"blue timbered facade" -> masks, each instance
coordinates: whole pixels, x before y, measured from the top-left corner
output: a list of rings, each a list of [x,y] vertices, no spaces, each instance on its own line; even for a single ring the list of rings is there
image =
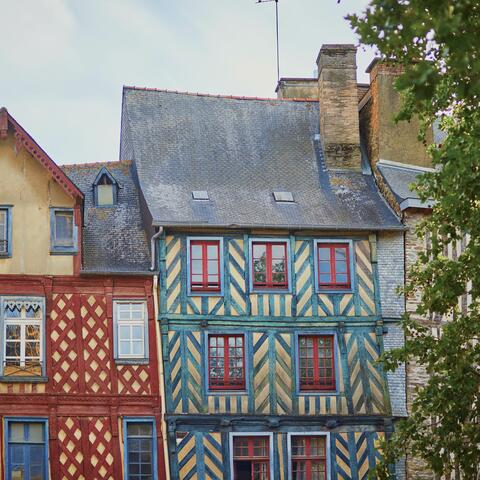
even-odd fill
[[[152,267],[158,275],[158,320],[161,333],[169,471],[172,479],[227,480],[365,479],[379,458],[378,441],[391,432],[396,418],[405,414],[402,371],[387,376],[378,360],[383,351],[402,342],[397,323],[403,311],[403,301],[396,296],[395,287],[403,282],[403,226],[379,193],[359,140],[358,99],[353,46],[323,46],[319,58],[319,80],[316,99],[285,100],[213,96],[124,87],[120,157],[131,160],[141,195],[144,222],[152,239]]]

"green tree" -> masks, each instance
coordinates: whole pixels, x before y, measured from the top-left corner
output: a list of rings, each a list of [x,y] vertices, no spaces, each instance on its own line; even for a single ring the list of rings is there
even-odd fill
[[[364,13],[347,17],[363,43],[376,47],[384,61],[393,61],[405,68],[397,83],[397,88],[404,96],[403,108],[397,117],[397,121],[407,121],[416,115],[422,124],[420,135],[425,141],[425,133],[438,119],[446,136],[440,145],[429,145],[429,152],[437,171],[422,176],[416,187],[423,200],[433,199],[435,203],[432,213],[418,228],[418,235],[429,237],[428,247],[411,271],[411,281],[406,287],[407,294],[418,291],[422,294],[418,313],[425,316],[433,312],[451,320],[443,326],[441,338],[434,338],[427,329],[410,318],[404,318],[403,325],[408,338],[404,348],[386,354],[384,358],[386,368],[395,369],[400,363],[415,359],[426,368],[430,379],[418,392],[410,417],[396,425],[396,432],[384,446],[385,462],[375,472],[379,478],[390,478],[388,463],[408,454],[424,459],[430,469],[438,475],[461,474],[464,479],[480,479],[480,165],[480,0],[372,0]],[[445,252],[448,244],[467,238],[467,245],[457,258],[447,258]],[[457,297],[469,291],[471,302],[466,313],[459,310]]]

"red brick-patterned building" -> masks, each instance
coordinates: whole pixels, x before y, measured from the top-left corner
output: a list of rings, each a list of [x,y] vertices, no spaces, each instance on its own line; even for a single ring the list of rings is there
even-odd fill
[[[0,348],[1,355],[0,378],[1,480],[86,479],[162,479],[164,471],[161,426],[157,339],[153,295],[154,278],[151,273],[147,238],[142,225],[138,195],[129,162],[72,166],[60,169],[11,116],[2,108],[0,115]]]

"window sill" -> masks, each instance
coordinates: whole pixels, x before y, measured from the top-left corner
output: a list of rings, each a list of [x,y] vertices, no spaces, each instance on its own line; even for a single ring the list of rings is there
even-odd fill
[[[78,250],[50,250],[50,255],[76,255],[78,252]]]
[[[292,293],[291,289],[258,289],[254,288],[249,292],[252,294],[290,294]]]
[[[354,293],[354,289],[350,287],[351,288],[321,288],[321,289],[317,287],[316,289],[316,293],[318,294],[329,293],[329,294],[334,293],[338,293],[342,294],[347,293]]]
[[[0,383],[47,383],[48,381],[48,377],[44,376],[0,376]]]
[[[304,390],[306,391],[301,390],[296,392],[298,397],[299,396],[336,396],[341,394],[342,393],[337,390]]]
[[[200,296],[219,297],[224,297],[224,295],[223,291],[201,291],[189,290],[187,295],[190,297]]]
[[[0,255],[0,259],[5,259],[10,258],[12,257],[11,253],[1,253]]]
[[[115,364],[118,365],[147,365],[151,362],[150,361],[147,357],[147,359],[143,358],[139,359],[117,359],[119,358],[115,359]]]
[[[227,395],[232,396],[244,396],[248,395],[248,391],[244,390],[207,390],[206,394],[210,396],[223,396]]]

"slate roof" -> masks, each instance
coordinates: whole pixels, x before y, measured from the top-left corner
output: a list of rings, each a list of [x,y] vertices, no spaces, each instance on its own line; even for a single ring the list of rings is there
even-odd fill
[[[317,101],[301,101],[213,96],[124,87],[120,157],[134,160],[141,188],[155,225],[180,226],[303,228],[362,230],[400,229],[404,228],[375,188],[373,176],[352,172],[326,172],[317,135],[319,131],[319,109]],[[296,203],[282,204],[274,202],[273,191],[291,191]],[[196,190],[208,191],[210,201],[194,201],[191,193]]]
[[[382,175],[385,181],[394,195],[402,210],[409,207],[422,208],[431,208],[433,202],[422,202],[419,197],[416,191],[411,189],[410,186],[417,181],[418,176],[431,169],[382,160],[377,163],[378,169]]]
[[[150,261],[147,237],[143,227],[139,201],[139,193],[132,177],[132,165],[130,161],[88,164],[64,165],[63,170],[85,195],[84,212],[83,245],[83,273],[123,273],[130,274],[149,273]],[[94,181],[102,167],[106,167],[120,185],[117,204],[110,207],[96,207],[94,202],[93,187]]]

